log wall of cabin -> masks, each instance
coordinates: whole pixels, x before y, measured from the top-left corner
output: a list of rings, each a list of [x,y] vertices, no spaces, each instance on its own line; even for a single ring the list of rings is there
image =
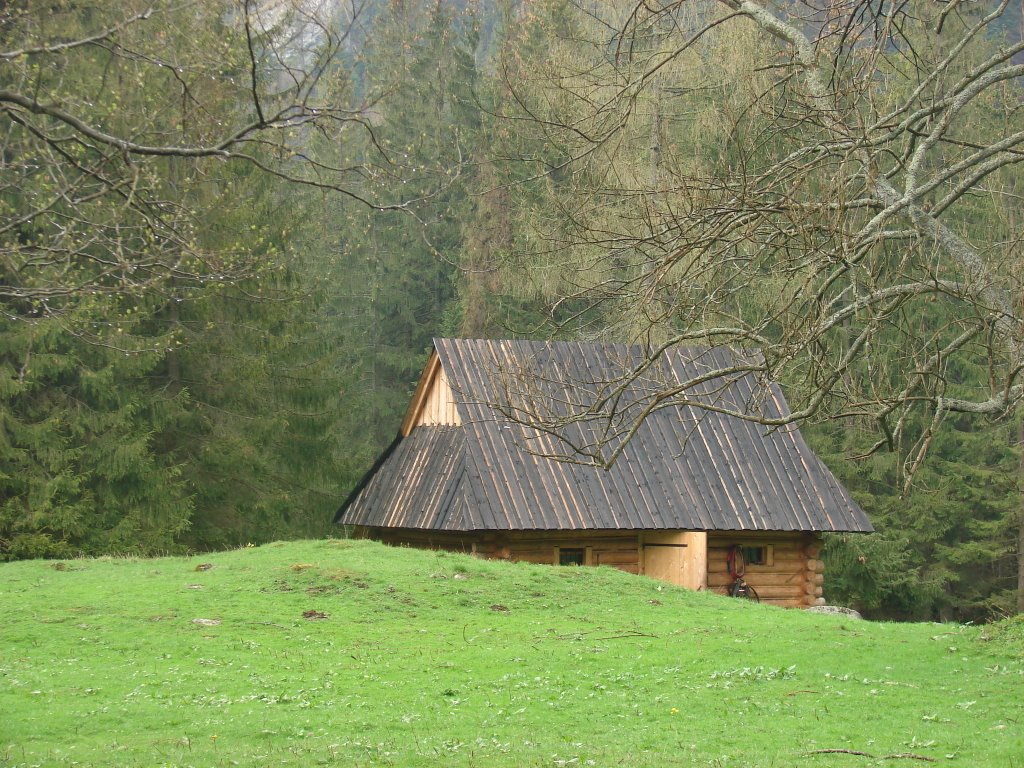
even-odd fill
[[[727,559],[731,545],[771,548],[771,561],[764,565],[747,564],[744,579],[758,592],[761,602],[789,607],[805,607],[826,602],[823,597],[824,565],[819,557],[821,544],[820,537],[812,533],[773,533],[709,532],[708,537],[708,589],[727,595],[733,581]]]
[[[464,552],[487,558],[555,565],[562,549],[582,549],[585,553],[585,565],[605,565],[636,574],[644,572],[641,554],[645,535],[653,539],[665,537],[666,532],[597,531],[489,532],[451,532],[410,529],[360,528],[355,531],[355,536],[372,538],[387,544]],[[726,595],[732,580],[726,560],[731,545],[771,547],[771,564],[747,566],[745,579],[753,586],[764,603],[788,607],[803,607],[825,603],[822,592],[824,566],[819,557],[821,543],[818,535],[810,533],[777,533],[709,532],[707,536],[706,559],[706,588]]]
[[[640,572],[637,533],[628,531],[546,531],[542,532],[509,532],[480,543],[478,553],[485,557],[543,564],[557,564],[562,549],[584,549],[585,565],[597,566],[601,565],[613,567],[635,574]]]
[[[551,565],[557,563],[558,552],[562,549],[584,549],[587,565],[606,565],[635,574],[640,572],[638,553],[638,536],[636,532],[623,531],[511,532],[453,532],[412,529],[357,527],[352,534],[358,538],[371,538],[386,544],[466,552],[487,558]]]

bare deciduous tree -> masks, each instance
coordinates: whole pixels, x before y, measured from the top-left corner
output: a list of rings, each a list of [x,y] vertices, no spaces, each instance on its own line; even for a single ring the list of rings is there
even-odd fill
[[[361,166],[333,166],[310,157],[305,145],[316,135],[338,143],[359,131],[373,139],[367,115],[373,100],[346,93],[338,56],[357,45],[362,7],[301,0],[178,3],[158,0],[99,3],[91,5],[31,2],[7,4],[0,13],[3,44],[0,59],[0,295],[10,312],[25,317],[52,314],[90,295],[142,293],[173,279],[176,292],[206,283],[234,281],[253,274],[261,265],[258,255],[229,243],[217,249],[204,248],[196,213],[231,185],[224,177],[258,172],[293,183],[358,195]]]
[[[1012,413],[1023,397],[1024,337],[1020,162],[1024,161],[1024,43],[1005,28],[1010,2],[814,0],[766,3],[759,0],[680,1],[632,4],[602,16],[588,4],[575,5],[546,29],[564,40],[550,49],[550,71],[534,75],[513,55],[504,59],[510,104],[506,117],[543,138],[545,151],[522,186],[539,179],[546,188],[534,214],[532,249],[542,252],[545,291],[555,305],[580,307],[570,318],[578,324],[590,311],[617,313],[618,333],[648,344],[650,362],[677,344],[724,345],[760,353],[737,356],[724,377],[749,373],[788,384],[795,410],[785,416],[771,415],[754,403],[730,411],[773,428],[825,414],[872,420],[881,432],[876,449],[888,446],[906,456],[905,473],[912,477],[944,419],[956,413],[999,419]],[[648,374],[646,364],[629,369],[589,408],[562,419],[614,419],[615,391]],[[689,381],[649,396],[648,410],[691,402]],[[597,464],[615,460],[617,440],[580,447]],[[628,432],[634,409],[613,433]]]

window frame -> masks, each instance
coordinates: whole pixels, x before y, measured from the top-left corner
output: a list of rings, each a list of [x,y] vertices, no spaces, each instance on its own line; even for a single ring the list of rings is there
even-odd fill
[[[742,542],[737,545],[743,557],[745,567],[761,568],[774,567],[774,545],[761,543],[747,542]],[[755,562],[747,555],[754,550],[763,551],[763,559],[759,562]]]
[[[563,567],[576,567],[589,566],[593,564],[593,548],[589,546],[555,546],[553,549],[553,557],[552,561],[553,565]],[[581,559],[577,562],[562,562],[563,553],[573,552],[575,556]]]

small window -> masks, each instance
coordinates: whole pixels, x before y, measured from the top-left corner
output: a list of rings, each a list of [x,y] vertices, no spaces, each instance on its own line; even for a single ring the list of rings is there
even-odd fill
[[[766,546],[742,546],[741,550],[744,563],[749,566],[764,566],[772,564],[771,559],[770,547]]]
[[[562,566],[571,566],[569,565],[582,566],[585,564],[585,550],[582,548],[560,548],[558,554],[558,563]]]

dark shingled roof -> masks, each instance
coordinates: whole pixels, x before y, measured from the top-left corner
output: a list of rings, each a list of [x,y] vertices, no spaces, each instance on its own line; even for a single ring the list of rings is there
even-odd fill
[[[673,348],[648,365],[643,347],[608,344],[435,339],[440,364],[452,386],[462,427],[417,426],[400,442],[338,513],[338,521],[357,525],[444,530],[682,529],[693,530],[872,531],[870,520],[811,451],[793,425],[774,429],[698,406],[676,404],[654,410],[638,423],[636,417],[665,391],[689,382],[684,396],[706,407],[781,417],[789,411],[778,385],[761,386],[745,368],[760,358],[723,349]],[[620,448],[621,453],[609,469],[588,463],[588,455]]]

